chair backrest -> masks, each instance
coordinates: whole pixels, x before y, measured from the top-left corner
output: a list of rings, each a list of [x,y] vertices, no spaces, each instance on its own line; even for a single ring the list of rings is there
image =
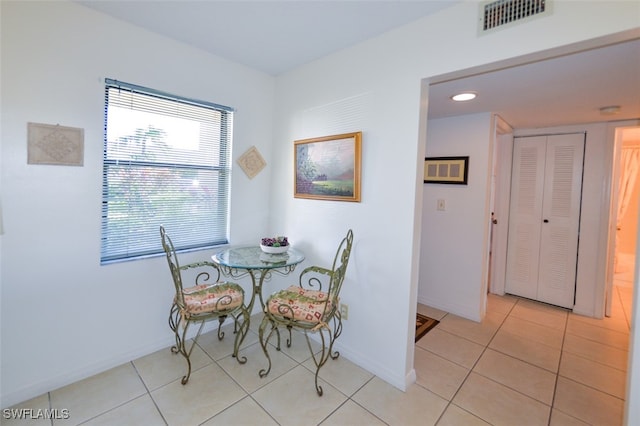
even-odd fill
[[[179,306],[184,306],[183,293],[183,287],[181,273],[177,255],[173,244],[170,238],[167,234],[163,226],[160,226],[160,232],[163,249],[166,255],[176,291],[176,301]]]
[[[335,300],[339,295],[345,276],[353,241],[353,233],[350,228],[345,236],[339,246],[335,256],[332,268],[332,272],[331,281],[329,285],[329,297]]]

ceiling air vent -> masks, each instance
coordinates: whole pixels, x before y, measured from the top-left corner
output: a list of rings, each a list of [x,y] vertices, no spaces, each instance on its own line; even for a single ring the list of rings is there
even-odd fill
[[[484,34],[493,30],[500,29],[506,26],[526,19],[543,16],[550,13],[551,0],[496,0],[498,1],[484,2],[481,5],[480,34]]]

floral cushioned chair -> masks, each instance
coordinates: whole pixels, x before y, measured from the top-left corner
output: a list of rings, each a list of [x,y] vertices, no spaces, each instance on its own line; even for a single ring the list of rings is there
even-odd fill
[[[170,312],[169,319],[169,326],[175,334],[176,344],[170,349],[174,353],[179,353],[184,356],[187,362],[187,373],[182,379],[183,386],[188,382],[191,372],[191,365],[190,356],[206,321],[217,319],[219,322],[218,337],[221,341],[225,334],[221,330],[223,323],[230,315],[234,320],[234,333],[236,333],[233,355],[242,364],[246,362],[246,357],[238,358],[239,348],[247,333],[249,322],[249,314],[244,304],[244,290],[239,284],[219,281],[221,272],[214,263],[206,261],[184,265],[180,265],[172,242],[161,225],[160,230],[162,242],[174,283],[176,292]],[[187,332],[191,323],[201,323],[189,349],[186,345]],[[194,279],[194,286],[183,288],[183,274],[187,275],[187,270]]]
[[[286,289],[276,292],[269,297],[265,305],[265,315],[259,327],[259,336],[261,345],[268,361],[268,367],[259,371],[260,378],[266,376],[271,368],[271,361],[267,349],[269,340],[275,331],[278,338],[277,349],[280,350],[280,338],[278,327],[283,326],[289,330],[289,338],[286,345],[291,346],[291,330],[296,329],[303,332],[316,367],[315,378],[315,385],[318,395],[322,396],[323,392],[322,387],[318,385],[318,376],[320,369],[326,362],[330,355],[332,359],[338,358],[340,352],[333,352],[333,344],[341,333],[342,327],[341,317],[339,309],[339,295],[345,275],[353,241],[353,233],[350,229],[339,246],[331,269],[314,266],[307,267],[301,272],[298,285],[293,285]],[[319,333],[322,350],[319,354],[314,353],[308,333]]]

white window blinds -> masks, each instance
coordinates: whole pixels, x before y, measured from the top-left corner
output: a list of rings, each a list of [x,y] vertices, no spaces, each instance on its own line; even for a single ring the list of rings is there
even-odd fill
[[[230,183],[230,158],[233,117],[232,108],[171,95],[131,84],[105,79],[105,131],[104,140],[101,263],[105,263],[162,253],[159,228],[162,224],[171,236],[177,250],[195,249],[228,243]]]

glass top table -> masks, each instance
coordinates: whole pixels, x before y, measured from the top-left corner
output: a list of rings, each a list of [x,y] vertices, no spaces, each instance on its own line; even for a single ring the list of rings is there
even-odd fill
[[[213,262],[220,266],[223,274],[237,279],[248,275],[251,278],[253,290],[250,302],[247,306],[247,310],[251,314],[257,293],[261,304],[263,310],[264,308],[264,303],[262,295],[262,286],[265,279],[270,279],[272,272],[285,276],[294,271],[295,267],[305,259],[304,253],[294,248],[290,247],[288,251],[282,254],[272,254],[264,253],[259,246],[244,246],[242,247],[231,247],[215,254],[212,257]]]

